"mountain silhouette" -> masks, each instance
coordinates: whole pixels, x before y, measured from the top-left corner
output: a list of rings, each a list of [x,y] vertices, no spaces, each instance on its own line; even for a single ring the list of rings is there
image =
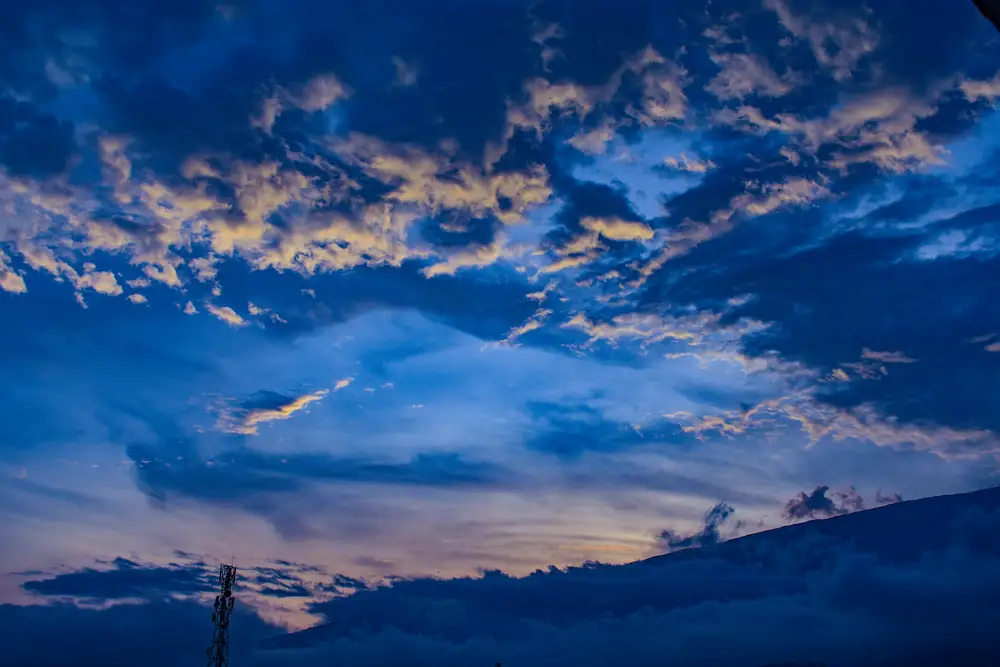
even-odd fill
[[[751,667],[803,665],[915,667],[944,664],[959,667],[987,664],[1000,644],[992,629],[1000,614],[1000,487],[975,492],[901,502],[868,510],[791,525],[700,548],[691,548],[622,565],[588,564],[563,570],[553,568],[517,578],[496,571],[459,579],[406,579],[314,605],[313,611],[326,617],[327,623],[267,640],[264,649],[300,649],[369,636],[418,637],[454,647],[485,640],[502,646],[535,642],[543,650],[549,640],[555,645],[585,628],[590,632],[625,633],[641,623],[669,637],[700,637],[717,624],[734,646],[730,660],[723,645],[718,660],[696,655],[677,656],[674,665]],[[863,661],[844,658],[853,646],[870,654]],[[638,658],[631,664],[655,664]]]

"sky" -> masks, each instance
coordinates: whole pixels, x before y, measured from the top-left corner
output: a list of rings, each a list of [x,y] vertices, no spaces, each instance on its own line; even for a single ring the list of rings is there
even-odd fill
[[[204,598],[205,580],[174,574],[231,561],[250,572],[243,595],[256,623],[298,630],[325,618],[320,606],[358,584],[428,576],[465,577],[490,569],[518,577],[551,566],[625,562],[801,521],[895,502],[998,485],[1000,445],[1000,199],[999,37],[971,3],[778,0],[597,1],[517,0],[327,3],[314,0],[150,3],[0,2],[0,254],[0,603],[38,615],[55,599],[94,614],[122,614],[109,602],[145,598],[144,588],[97,596],[43,583],[73,573],[173,572],[171,595]]]

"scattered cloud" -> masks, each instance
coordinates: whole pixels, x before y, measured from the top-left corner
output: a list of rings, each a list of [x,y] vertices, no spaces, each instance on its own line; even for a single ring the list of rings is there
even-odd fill
[[[404,87],[410,87],[417,84],[419,76],[419,72],[417,68],[397,56],[393,56],[392,62],[396,72],[396,85]]]
[[[442,584],[423,579],[320,610],[351,630],[331,654],[373,665],[410,654],[434,664],[608,662],[592,636],[635,647],[635,662],[695,654],[705,627],[730,627],[742,651],[718,659],[854,661],[846,646],[876,647],[899,628],[854,624],[880,603],[856,596],[861,612],[831,590],[922,591],[933,563],[886,571],[844,545],[845,571],[768,578],[695,557],[779,514],[794,489],[804,489],[785,508],[795,521],[897,503],[900,497],[968,489],[994,483],[1000,449],[997,392],[1000,320],[993,290],[1000,268],[994,104],[999,97],[994,30],[971,9],[942,13],[925,0],[906,5],[765,0],[753,5],[643,2],[612,10],[597,2],[467,3],[454,13],[426,12],[398,3],[278,5],[266,1],[118,9],[105,3],[82,13],[54,3],[12,5],[11,25],[32,26],[30,39],[0,42],[0,306],[4,314],[0,415],[10,434],[0,455],[32,479],[9,478],[0,503],[18,549],[0,554],[4,570],[25,569],[19,559],[88,562],[101,549],[136,550],[122,561],[31,579],[50,598],[90,597],[93,613],[65,606],[4,612],[8,628],[51,627],[52,613],[78,624],[80,642],[107,620],[150,631],[120,607],[148,584],[151,612],[183,629],[206,610],[171,598],[187,581],[184,559],[143,561],[153,542],[224,534],[297,559],[341,559],[359,568],[406,573],[430,563],[462,572],[508,563],[517,568],[702,546],[684,573],[605,586],[603,568],[572,573],[595,607],[583,621],[566,624],[533,614],[565,599],[531,578],[483,577]],[[296,599],[299,623],[318,594],[309,581],[261,571],[253,585],[270,606]],[[797,654],[759,648],[803,617],[815,642]],[[606,587],[653,600],[649,612],[602,602]],[[667,608],[692,588],[719,590],[695,606]],[[502,604],[483,616],[464,586]],[[149,660],[190,662],[165,644]],[[498,656],[499,636],[519,638],[511,652]],[[953,562],[948,583],[969,584]],[[827,591],[819,602],[802,602],[802,592]],[[202,425],[207,401],[219,423]]]
[[[208,312],[232,327],[241,327],[247,325],[247,321],[230,307],[226,306],[217,306],[208,302],[205,307]]]
[[[790,521],[833,517],[864,509],[864,501],[852,488],[846,491],[837,493],[831,498],[827,494],[830,490],[828,486],[818,486],[808,494],[801,492],[787,502],[783,511],[784,516]]]
[[[881,352],[864,348],[862,351],[862,358],[888,364],[901,363],[915,363],[917,360],[907,357],[904,353],[897,351],[887,351]]]
[[[780,77],[761,56],[750,53],[732,53],[723,52],[710,54],[711,60],[718,66],[720,71],[706,86],[707,90],[721,100],[743,99],[752,95],[759,95],[763,97],[780,97],[789,93],[793,88],[793,84],[788,77]]]
[[[321,400],[330,392],[326,389],[322,389],[295,397],[290,397],[268,391],[257,398],[242,402],[238,407],[225,411],[220,421],[220,426],[229,432],[247,435],[256,435],[261,424],[273,421],[289,419],[296,413],[307,408],[311,404]]]
[[[687,154],[682,153],[679,157],[667,157],[664,162],[667,167],[680,171],[695,173],[704,173],[717,166],[710,160],[704,161],[689,157]]]
[[[720,535],[720,527],[725,524],[735,511],[733,507],[727,503],[721,502],[706,513],[703,526],[699,532],[689,535],[680,535],[673,531],[669,530],[662,531],[657,537],[658,544],[668,553],[677,550],[719,544],[723,539]]]
[[[794,11],[787,0],[764,0],[764,6],[774,12],[784,29],[796,39],[807,42],[817,63],[826,70],[838,81],[844,81],[854,75],[860,62],[874,52],[880,41],[879,35],[867,21],[865,16],[827,20],[815,18]]]
[[[1000,97],[1000,73],[991,79],[985,80],[966,80],[961,82],[960,87],[962,91],[969,100],[973,102],[982,100],[993,101]]]

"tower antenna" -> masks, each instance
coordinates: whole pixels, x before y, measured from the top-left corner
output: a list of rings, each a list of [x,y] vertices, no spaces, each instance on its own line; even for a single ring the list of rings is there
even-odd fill
[[[207,651],[208,659],[208,667],[228,667],[229,649],[229,624],[235,601],[232,590],[236,577],[235,560],[233,565],[221,565],[219,569],[219,576],[220,594],[216,596],[212,616],[214,628],[212,642]]]

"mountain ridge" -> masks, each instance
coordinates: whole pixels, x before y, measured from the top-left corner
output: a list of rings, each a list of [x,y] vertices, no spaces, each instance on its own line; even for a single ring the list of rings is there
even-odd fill
[[[852,597],[888,585],[886,596],[907,594],[872,577],[886,567],[894,577],[930,555],[940,559],[957,550],[1000,560],[1000,486],[971,492],[923,498],[785,526],[702,547],[686,549],[620,565],[590,564],[559,570],[539,571],[521,578],[490,571],[476,578],[398,580],[394,583],[315,605],[314,611],[325,616],[327,623],[266,640],[261,646],[270,649],[299,649],[366,633],[400,632],[459,644],[486,634],[501,643],[544,626],[563,632],[580,624],[625,621],[647,613],[676,614],[710,605],[746,605],[807,600],[819,595],[824,604],[853,605]],[[875,601],[875,613],[888,613],[877,606],[888,603]],[[918,571],[936,572],[935,565]]]

